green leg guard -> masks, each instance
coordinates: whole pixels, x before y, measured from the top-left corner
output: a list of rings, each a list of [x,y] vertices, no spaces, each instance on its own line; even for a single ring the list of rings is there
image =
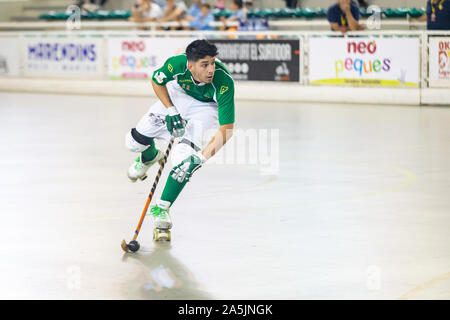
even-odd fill
[[[170,202],[172,205],[181,192],[188,181],[186,180],[181,183],[177,181],[174,179],[169,175],[168,179],[167,180],[163,191],[161,196],[161,200]]]
[[[154,159],[156,156],[158,152],[158,151],[155,147],[154,141],[152,141],[152,144],[145,150],[141,153],[141,159],[143,163],[146,163]]]

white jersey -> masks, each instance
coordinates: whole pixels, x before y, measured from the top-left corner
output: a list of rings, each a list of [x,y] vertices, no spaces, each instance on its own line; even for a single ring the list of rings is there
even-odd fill
[[[187,12],[188,9],[185,3],[183,2],[185,1],[176,1],[175,6],[177,9],[181,9],[183,12]]]
[[[149,10],[148,11],[144,11],[142,12],[142,16],[145,18],[153,18],[157,19],[162,18],[163,14],[163,11],[159,5],[155,3],[151,3],[151,6]]]

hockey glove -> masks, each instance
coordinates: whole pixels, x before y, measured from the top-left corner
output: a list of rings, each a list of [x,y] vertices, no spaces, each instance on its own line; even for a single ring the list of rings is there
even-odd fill
[[[186,121],[182,119],[179,113],[176,108],[173,106],[168,108],[168,115],[166,115],[165,119],[167,128],[171,135],[173,135],[175,138],[183,136],[185,132]]]
[[[184,181],[189,181],[193,173],[203,165],[206,161],[205,157],[200,153],[189,156],[178,165],[173,168],[170,174],[172,178],[182,184]]]

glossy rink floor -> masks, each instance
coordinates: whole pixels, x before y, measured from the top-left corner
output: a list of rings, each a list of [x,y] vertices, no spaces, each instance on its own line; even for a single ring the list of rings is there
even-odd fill
[[[0,93],[0,215],[0,284],[0,299],[383,299],[450,299],[450,108],[434,107],[237,102],[236,127],[242,131],[225,147],[235,151],[199,169],[171,210],[174,223],[171,243],[152,243],[151,218],[146,219],[139,237],[141,249],[137,254],[124,254],[119,246],[122,239],[131,240],[157,169],[153,167],[146,182],[132,184],[127,181],[126,170],[134,157],[123,145],[124,135],[155,100],[139,98]],[[268,157],[247,155],[243,162],[236,156],[253,148],[256,140],[258,155],[266,142]],[[248,146],[240,149],[237,139],[244,134],[249,139]]]

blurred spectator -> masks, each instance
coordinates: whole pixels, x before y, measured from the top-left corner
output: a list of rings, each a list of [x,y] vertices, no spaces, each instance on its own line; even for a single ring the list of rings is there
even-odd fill
[[[225,4],[224,0],[218,0],[215,6],[213,7],[221,10],[225,9]]]
[[[93,0],[89,0],[89,4],[88,2],[87,4],[85,0],[78,0],[76,3],[77,6],[87,11],[92,12],[96,11],[99,9],[101,9],[108,0],[98,0],[100,1]]]
[[[359,7],[364,8],[366,8],[370,5],[364,0],[358,0]]]
[[[298,0],[285,0],[286,6],[288,8],[295,8],[293,9],[297,8]]]
[[[181,0],[166,0],[166,7],[164,11],[163,16],[162,18],[158,20],[159,22],[174,21],[181,21],[181,19],[185,16],[187,11],[187,7],[185,3]]]
[[[427,30],[450,30],[450,0],[427,0],[427,8],[426,13],[417,19],[411,19],[412,22],[423,21],[427,21]]]
[[[164,12],[166,5],[166,1],[164,0],[154,0],[153,2],[157,4],[163,11]]]
[[[352,31],[363,30],[365,27],[359,23],[359,9],[358,5],[354,2],[350,0],[338,0],[338,3],[333,5],[328,8],[327,18],[333,31],[339,31],[345,33],[348,31]]]
[[[191,28],[195,30],[214,30],[214,27],[210,26],[209,27],[209,23],[214,21],[214,17],[211,11],[211,7],[209,4],[205,3],[201,5],[200,9],[201,11],[194,20],[190,21],[189,26]]]
[[[230,29],[227,23],[234,21],[241,21],[246,20],[246,9],[243,8],[243,4],[242,0],[233,0],[230,6],[231,11],[233,11],[233,15],[232,13],[227,19],[225,16],[221,16],[220,18],[223,23],[223,26],[219,29],[222,30],[226,30]]]
[[[132,9],[132,15],[129,19],[129,21],[142,22],[153,21],[162,18],[163,14],[163,10],[155,3],[151,0],[138,0]]]
[[[187,12],[187,15],[185,20],[190,21],[192,21],[197,18],[197,16],[201,14],[201,6],[203,2],[204,4],[204,0],[192,0],[192,3]]]

